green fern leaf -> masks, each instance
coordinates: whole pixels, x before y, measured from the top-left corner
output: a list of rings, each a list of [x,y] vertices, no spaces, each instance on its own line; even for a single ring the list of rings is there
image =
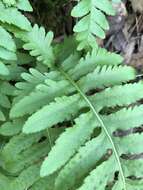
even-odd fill
[[[11,105],[9,100],[7,96],[3,94],[0,94],[0,106],[4,107],[5,108],[10,108],[10,104]]]
[[[31,27],[30,23],[25,16],[24,16],[15,8],[10,8],[12,7],[6,8],[5,7],[1,2],[0,4],[0,20],[3,24],[4,23],[11,25],[11,24],[23,30],[29,31],[30,29],[31,31]]]
[[[104,154],[106,154],[106,149],[110,148],[109,144],[106,142],[105,144],[105,136],[103,133],[96,138],[92,139],[92,140],[87,142],[84,146],[79,149],[77,154],[70,160],[69,161],[59,173],[57,178],[56,179],[55,184],[55,188],[56,190],[60,189],[64,189],[63,190],[71,188],[76,184],[77,180],[79,180],[89,172],[95,167],[97,163]],[[102,149],[98,147],[103,147]],[[88,161],[89,159],[90,157],[90,162]]]
[[[52,175],[52,176],[44,178],[42,178],[35,183],[33,185],[30,189],[31,190],[40,190],[38,189],[43,190],[53,190],[54,186],[54,182],[56,175]]]
[[[37,162],[41,159],[43,159],[50,150],[50,147],[48,142],[46,141],[42,143],[37,144],[39,143],[33,145],[24,151],[17,155],[15,159],[11,161],[6,162],[6,168],[10,173],[14,173],[15,174],[21,172],[23,169],[28,167],[33,164]]]
[[[107,125],[108,126],[109,126],[110,133],[112,133],[116,130],[120,129],[122,130],[126,130],[131,129],[135,127],[140,127],[138,126],[142,125],[143,120],[142,115],[143,110],[143,106],[141,105],[142,106],[137,106],[133,108],[132,107],[128,108],[129,109],[124,108],[120,110],[119,111],[109,115],[110,116],[103,116],[104,121]]]
[[[122,63],[123,62],[123,58],[119,55],[114,53],[108,52],[107,50],[100,48],[99,48],[96,54],[94,53],[90,54],[88,53],[85,57],[80,59],[79,64],[76,65],[73,69],[69,70],[69,74],[75,79],[77,80],[77,76],[79,79],[80,77],[93,71],[97,66],[97,65],[101,66],[106,65],[118,65]],[[113,60],[115,61],[112,61]]]
[[[113,168],[113,164],[115,161],[110,158],[109,160],[105,162],[101,165],[96,168],[98,169],[92,170],[92,171],[88,177],[86,179],[85,177],[84,184],[79,188],[77,189],[80,190],[86,190],[88,189],[93,190],[98,188],[99,186],[101,190],[102,189],[105,189],[107,183],[109,182],[110,178],[113,178],[114,176],[114,172],[117,168],[117,166],[115,163]],[[101,176],[103,177],[100,177]]]
[[[15,117],[22,116],[28,113],[32,113],[35,111],[36,111],[43,106],[49,103],[50,103],[51,100],[54,100],[55,97],[66,94],[66,90],[68,93],[68,89],[69,85],[65,80],[58,82],[50,80],[46,80],[45,88],[46,87],[47,87],[46,92],[42,91],[42,92],[40,91],[41,87],[41,85],[37,85],[37,90],[36,90],[28,95],[29,96],[24,96],[23,100],[22,97],[13,107],[10,114],[11,117]],[[48,92],[50,93],[47,93]]]
[[[86,115],[82,115],[74,122],[76,123],[74,127],[72,128],[67,129],[58,139],[56,142],[56,144],[52,149],[50,153],[43,163],[41,170],[41,176],[49,175],[54,172],[66,163],[70,158],[87,139],[89,139],[90,135],[97,126],[90,114],[84,114]],[[56,159],[57,154],[61,154],[61,155],[60,159]],[[86,128],[87,125],[90,125],[90,128]],[[83,132],[82,132],[84,128],[87,129]],[[66,146],[65,150],[64,148],[63,150],[63,146]],[[55,162],[55,159],[58,161]],[[62,151],[62,155],[61,153]]]
[[[5,122],[2,126],[1,124],[0,130],[0,134],[4,136],[10,136],[17,135],[21,130],[23,126],[25,119],[18,119],[16,120],[12,121],[14,122]]]
[[[124,66],[104,66],[101,68],[102,67],[97,67],[94,71],[93,73],[90,73],[84,77],[79,80],[78,84],[82,89],[85,93],[86,92],[95,88],[102,88],[119,84],[121,84],[124,82],[131,80],[135,78],[135,72],[133,68]]]
[[[11,6],[16,7],[21,10],[26,11],[30,11],[31,12],[33,10],[29,2],[29,0],[2,0],[4,4],[8,7],[13,7]]]
[[[77,34],[77,39],[80,43],[79,42],[78,50],[80,50],[84,48],[90,47],[90,46],[95,49],[97,48],[97,43],[96,43],[94,35],[100,38],[105,38],[105,34],[104,30],[108,30],[109,28],[109,26],[105,16],[103,13],[104,12],[109,15],[113,15],[115,14],[115,10],[114,12],[111,2],[107,0],[103,0],[99,1],[95,0],[82,0],[73,8],[72,13],[71,13],[73,17],[80,18],[81,18],[80,21],[78,21],[74,28],[74,32],[78,33]]]
[[[11,182],[10,187],[9,189],[12,190],[16,189],[17,190],[23,190],[27,189],[33,185],[38,179],[39,181],[40,176],[39,175],[39,165],[41,164],[35,164],[37,165],[33,165],[28,168],[21,173],[15,180]]]
[[[38,141],[39,141],[43,134],[39,133],[40,134],[37,134],[26,136],[24,134],[16,135],[18,136],[13,136],[13,139],[12,137],[7,145],[6,143],[6,145],[3,149],[1,155],[5,161],[5,162],[10,161],[15,158],[17,154],[18,154],[22,151],[29,147],[34,143]]]
[[[5,121],[6,119],[3,112],[0,110],[0,121]]]
[[[142,177],[143,173],[142,170],[139,169],[141,168],[143,163],[143,159],[134,159],[132,160],[122,160],[125,173],[126,173],[126,176],[133,176],[133,175],[138,177],[136,178],[138,178]]]
[[[9,51],[6,49],[2,47],[0,47],[0,58],[5,60],[8,61],[10,60],[13,61],[17,60],[16,54],[14,52],[10,51]]]
[[[4,4],[8,6],[12,6],[16,4],[16,0],[2,0]]]
[[[0,60],[0,75],[4,75],[4,76],[9,74],[9,71],[5,64],[3,64]]]
[[[60,137],[57,141],[55,146],[50,153],[48,157],[44,162],[43,167],[42,165],[43,171],[46,167],[49,170],[45,172],[51,172],[50,169],[51,168],[55,168],[55,164],[57,168],[60,168],[62,164],[64,164],[73,154],[73,150],[78,150],[74,148],[78,145],[76,144],[77,142],[81,146],[83,142],[87,139],[88,139],[92,132],[94,128],[98,126],[98,122],[97,125],[94,120],[93,125],[92,124],[91,114],[88,113],[87,116],[85,115],[75,121],[78,124],[72,127],[74,128],[67,129]],[[97,94],[93,97],[92,102],[95,102],[95,106],[96,108],[100,108],[99,110],[103,108],[103,106],[112,106],[118,105],[122,106],[125,102],[129,105],[134,102],[138,100],[138,96],[136,100],[136,97],[134,97],[138,94],[136,93],[139,86],[141,93],[139,99],[142,98],[142,92],[143,88],[142,83],[138,83],[140,84],[134,84],[134,89],[132,85],[127,85],[123,86],[115,87],[112,89],[107,89],[101,93]],[[63,156],[59,162],[63,162],[60,165],[58,162],[54,162],[54,158],[56,158],[58,154],[60,154],[61,152],[64,157],[63,159]],[[126,92],[129,92],[130,88],[131,89],[135,91],[133,92],[129,94],[128,95],[127,99],[122,99]],[[71,147],[68,150],[63,148],[69,141],[69,145],[66,147]],[[86,127],[84,125],[90,126],[89,130],[87,127],[87,131],[82,129]],[[72,143],[77,136],[77,139],[75,144]],[[109,96],[109,102],[108,99],[108,95]],[[66,155],[71,155],[66,157]],[[123,116],[119,117],[122,118]],[[120,120],[119,125],[121,122]],[[111,96],[114,95],[114,97]],[[100,99],[97,98],[100,97]],[[80,131],[83,130],[83,132]],[[83,135],[78,135],[81,134]],[[69,139],[72,138],[71,140]]]
[[[33,56],[36,56],[38,61],[42,62],[50,67],[54,63],[54,59],[53,50],[51,46],[51,43],[53,39],[53,34],[52,32],[48,32],[46,35],[45,29],[42,27],[39,28],[36,24],[29,33],[23,36],[23,40],[27,43],[24,45],[24,49],[29,50],[30,50],[30,54]]]
[[[29,12],[33,11],[33,9],[29,2],[29,0],[18,0],[16,4],[17,8],[24,11],[29,11]]]
[[[107,108],[111,107],[113,108],[117,106],[123,106],[132,104],[141,99],[142,99],[142,96],[143,86],[142,82],[138,82],[140,83],[135,83],[123,85],[118,85],[111,88],[107,88],[101,92],[94,94],[96,95],[91,96],[91,100],[96,108],[96,109],[100,111],[103,107],[107,107]]]
[[[79,96],[76,95],[69,98],[70,97],[64,97],[55,99],[56,102],[51,104],[44,107],[33,115],[32,117],[28,119],[23,128],[23,132],[29,134],[27,133],[37,132],[53,126],[54,125],[65,120],[66,120],[70,119],[75,112],[76,111],[77,113],[77,104],[79,100]],[[67,108],[71,107],[70,108],[70,109]],[[56,110],[55,108],[56,106]],[[48,121],[47,119],[48,117]]]
[[[108,68],[104,67],[100,72],[100,67],[99,67],[94,71],[96,72],[91,73],[85,77],[82,78],[78,83],[78,84],[83,90],[85,92],[92,89],[93,88],[102,88],[105,86],[103,85],[108,86],[112,84],[119,84],[122,82],[130,80],[134,78],[135,74],[134,75],[134,70],[129,67],[115,67],[115,69],[111,67]],[[52,116],[48,122],[47,118],[51,115],[52,115],[52,107],[55,107],[55,104],[52,105],[46,106],[33,115],[26,123],[24,127],[24,132],[27,133],[39,131],[46,128],[46,127],[50,127],[53,125],[58,123],[59,122],[63,121],[64,120],[60,120],[57,122],[51,122],[52,120]],[[61,118],[62,117],[66,118],[68,116],[64,116],[64,113],[68,114],[67,109],[67,107],[63,105],[65,104],[60,104],[62,110],[65,109],[65,112],[59,114]],[[69,107],[72,104],[75,105],[72,103],[74,102],[69,100],[73,98],[67,98]],[[38,128],[35,128],[35,124],[36,126],[38,121],[39,123],[40,121]],[[76,106],[76,109],[80,109],[80,107],[78,108],[77,102],[75,102]],[[122,75],[118,75],[119,77],[118,79],[117,74],[120,73],[121,73],[122,71]],[[62,102],[66,102],[63,98]],[[57,102],[56,105],[59,105],[59,102]],[[49,116],[49,111],[46,110],[50,110],[50,114]],[[69,105],[69,101],[71,103],[70,105]],[[44,119],[44,116],[46,120],[42,120]],[[55,120],[55,116],[53,119],[54,120]],[[73,113],[75,112],[73,109]],[[44,121],[43,124],[41,122]],[[70,112],[72,112],[71,109]],[[107,76],[106,74],[107,72]],[[112,83],[111,81],[112,79]]]
[[[8,178],[1,173],[0,174],[0,187],[4,190],[8,190],[9,189],[10,181]]]
[[[0,40],[0,46],[1,46],[10,51],[11,51],[15,52],[16,50],[16,46],[14,42],[14,41],[11,36],[4,28],[0,26],[0,34],[2,37]]]
[[[2,93],[6,95],[13,96],[15,95],[15,92],[16,88],[14,86],[7,82],[4,82],[0,83],[1,94]]]

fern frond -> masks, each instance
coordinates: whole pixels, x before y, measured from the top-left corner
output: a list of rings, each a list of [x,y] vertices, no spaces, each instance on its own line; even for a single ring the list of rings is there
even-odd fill
[[[12,65],[7,65],[7,67],[9,71],[9,75],[1,77],[3,80],[10,81],[16,81],[20,80],[20,77],[21,73],[25,71],[26,70],[22,67],[15,65],[10,64]],[[9,60],[11,60],[10,58]]]
[[[142,145],[143,141],[142,134],[133,133],[128,135],[134,128],[143,125],[143,106],[140,104],[143,97],[143,83],[136,80],[136,72],[132,67],[121,65],[123,58],[115,53],[110,53],[103,49],[95,49],[97,45],[95,37],[104,38],[105,32],[109,27],[105,15],[113,15],[112,1],[106,0],[80,0],[71,13],[78,19],[74,29],[77,34],[77,39],[79,43],[78,49],[88,49],[92,50],[85,55],[75,50],[76,44],[75,39],[72,38],[67,42],[52,46],[53,36],[52,32],[46,33],[45,29],[36,25],[32,27],[26,18],[17,10],[31,10],[31,6],[27,0],[21,0],[13,1],[3,0],[8,6],[4,6],[4,3],[0,2],[0,22],[3,27],[0,27],[0,32],[4,37],[0,42],[0,57],[2,61],[0,69],[0,133],[2,145],[0,147],[0,166],[2,171],[0,175],[0,184],[8,184],[7,190],[55,190],[96,189],[129,190],[127,189],[140,190],[142,187],[142,181],[143,175],[142,160],[138,158],[142,152]],[[120,130],[127,133],[121,137],[119,134]],[[26,51],[21,54],[22,46]],[[13,33],[14,39],[7,30]],[[70,126],[62,128],[62,124]],[[31,56],[26,56],[29,50]],[[36,68],[27,71],[32,66]],[[16,83],[16,90],[12,85]],[[18,42],[14,38],[19,38]],[[127,157],[131,156],[132,160]],[[7,44],[4,42],[8,40]],[[135,180],[130,177],[133,176]]]
[[[29,96],[24,96],[24,98],[21,98],[13,107],[13,108],[10,113],[11,117],[15,117],[22,116],[28,113],[29,114],[34,112],[35,111],[36,111],[43,106],[49,103],[50,103],[50,101],[54,100],[55,97],[62,95],[66,95],[66,90],[68,94],[68,90],[69,84],[68,85],[67,81],[60,81],[58,82],[50,80],[46,80],[46,82],[45,86],[39,85],[36,86],[36,90],[28,95]],[[44,89],[43,91],[43,87],[45,87]],[[42,93],[41,91],[42,88]]]
[[[92,47],[92,48],[96,49],[97,47],[98,46],[94,36],[96,36],[103,39],[104,37],[105,39],[105,34],[104,30],[108,30],[109,28],[109,26],[106,18],[104,14],[105,13],[108,15],[113,15],[116,13],[115,12],[110,1],[108,0],[103,0],[99,1],[95,0],[81,0],[73,9],[71,15],[72,13],[72,16],[77,18],[81,18],[77,23],[74,28],[73,30],[77,33],[77,39],[79,42],[78,50],[80,50],[84,48]]]
[[[4,76],[9,74],[9,71],[5,64],[3,64],[0,60],[0,75]]]
[[[22,79],[26,80],[23,82],[18,82],[16,85],[17,89],[19,90],[17,94],[21,96],[24,96],[28,94],[34,90],[36,86],[37,85],[43,82],[46,78],[46,76],[45,75],[40,73],[38,70],[34,69],[29,69],[30,73],[29,74],[27,73],[22,73],[21,75]]]
[[[33,165],[28,168],[21,173],[15,180],[11,182],[10,186],[10,190],[23,190],[27,189],[33,185],[38,179],[39,181],[40,176],[39,175],[40,164],[37,164]]]
[[[23,119],[19,119],[12,121],[14,122],[5,122],[2,126],[1,124],[0,130],[0,134],[4,136],[12,136],[16,135],[21,132],[21,130],[23,126],[25,119],[21,118]]]
[[[119,66],[121,67],[115,67],[115,69],[111,67],[103,67],[101,71],[100,68],[101,67],[97,67],[93,73],[91,73],[84,77],[79,80],[77,84],[82,88],[84,92],[86,92],[94,88],[103,88],[105,84],[105,86],[110,86],[111,84],[116,85],[114,84],[119,84],[126,81],[133,79],[134,79],[135,75],[134,70],[129,67],[123,67]],[[34,118],[29,118],[29,119],[26,123],[24,128],[27,128],[27,131],[29,128],[29,133],[31,127],[37,125],[37,121],[38,123],[40,121],[40,123],[41,129],[35,128],[31,130],[31,133],[34,129],[35,131],[35,132],[43,129],[48,126],[50,127],[44,120],[43,125],[43,127],[41,122],[45,116],[46,119],[49,113],[45,111],[50,109],[50,114],[52,114],[52,111],[50,107],[55,107],[55,104],[47,106],[46,106],[40,110],[32,116]],[[15,114],[16,117],[16,111],[18,115],[20,111],[20,109],[19,104],[17,104],[13,109],[11,112],[11,116]],[[42,120],[41,121],[38,115],[40,115],[42,116]],[[35,124],[34,125],[33,120],[35,123],[35,118],[38,118],[38,121],[37,119]],[[80,109],[80,107],[78,108],[77,103],[76,104],[76,109],[78,109]],[[64,109],[65,106],[61,104],[62,105],[61,109]],[[122,76],[117,74],[120,73],[122,72]],[[19,108],[17,112],[16,107],[17,106]],[[27,98],[23,100],[26,101],[27,101],[28,103]],[[60,114],[64,116],[64,112]],[[52,125],[56,124],[56,122],[52,124]],[[68,107],[66,107],[65,112],[67,108]],[[58,102],[56,105],[59,104]],[[117,75],[119,76],[118,78]],[[67,99],[69,102],[68,98]],[[72,100],[71,102],[73,103]],[[62,101],[64,101],[63,99]],[[47,114],[45,114],[46,112]],[[60,121],[62,121],[61,119]],[[38,96],[37,97],[38,99]],[[29,126],[30,124],[30,127]]]
[[[10,161],[15,158],[17,154],[29,147],[34,143],[39,141],[40,139],[43,135],[44,134],[41,133],[37,134],[26,136],[23,134],[18,135],[13,137],[14,138],[11,138],[8,144],[6,144],[2,151],[1,155],[5,161],[6,163],[6,161]]]
[[[8,178],[9,177],[4,176],[1,172],[0,174],[0,187],[4,190],[5,190],[9,189],[10,181]]]
[[[121,84],[134,79],[135,77],[135,73],[134,69],[129,67],[123,66],[105,66],[101,67],[97,67],[94,71],[93,73],[90,73],[84,77],[79,80],[78,84],[82,89],[85,93],[86,92],[95,88],[101,88],[101,89],[105,87],[112,86],[116,85]]]
[[[138,82],[140,83],[135,83],[122,85],[118,85],[111,88],[107,88],[101,92],[95,94],[90,97],[92,99],[90,99],[93,103],[97,110],[99,111],[105,107],[107,108],[112,107],[112,108],[122,106],[127,106],[132,104],[142,99],[142,93],[143,89],[142,82]]]
[[[76,96],[57,98],[55,99],[55,103],[51,103],[51,104],[44,107],[33,115],[32,117],[28,119],[23,128],[23,132],[25,133],[29,133],[36,132],[43,130],[52,126],[62,121],[70,119],[78,110],[77,109],[78,106],[77,106],[79,99],[80,99],[78,95],[74,95]],[[48,120],[46,119],[49,118]],[[56,110],[55,108],[56,106]],[[35,122],[36,120],[36,124]],[[52,117],[53,116],[55,117]]]
[[[24,45],[24,49],[29,50],[30,50],[30,54],[33,56],[36,56],[38,61],[42,62],[50,67],[54,62],[54,57],[53,50],[51,46],[51,43],[53,39],[53,34],[52,32],[48,32],[46,35],[45,29],[42,27],[39,28],[38,25],[35,25],[30,32],[26,35],[24,35],[23,40],[27,43]]]
[[[46,134],[44,134],[45,136],[42,136],[41,139],[43,138],[44,140],[41,142],[36,142],[38,141],[33,142],[33,144],[16,154],[16,156],[11,160],[5,160],[5,169],[6,169],[10,172],[15,174],[20,172],[25,168],[26,168],[44,158],[50,150],[51,149],[51,145],[50,144],[51,143],[53,144],[54,142],[62,131],[64,130],[62,129],[60,130],[54,129],[49,130],[50,134],[50,140],[51,142],[49,143],[49,140],[47,140],[48,136],[48,134],[47,134],[47,138],[45,139],[46,136]],[[7,146],[7,145],[8,144],[4,145]],[[26,142],[26,137],[25,140]],[[4,148],[5,150],[5,147]]]
[[[87,184],[82,187],[83,188],[84,188],[90,185],[94,187],[97,185],[98,178],[103,180],[100,185],[104,185],[103,190],[107,184],[107,183],[103,184],[106,180],[102,178],[99,177],[99,173],[101,169],[103,177],[105,169],[102,169],[102,167],[109,167],[107,172],[106,177],[109,177],[109,182],[113,177],[110,176],[110,172],[114,173],[117,169],[115,166],[116,162],[112,160],[113,161],[108,161],[113,165],[114,163],[114,167],[112,167],[108,165],[108,162],[104,164],[102,164],[98,172],[98,168],[94,170],[91,169],[94,169],[98,162],[102,157],[102,155],[105,155],[107,149],[110,149],[110,145],[106,140],[105,135],[102,133],[101,135],[94,139],[88,142],[85,146],[85,147],[80,148],[79,152],[71,159],[61,171],[58,176],[56,180],[55,187],[57,189],[68,189],[75,185],[77,181],[77,180],[81,180],[87,173],[91,171],[93,172],[93,176],[88,176],[87,179],[91,179],[89,178],[94,177],[97,179],[90,180],[86,180]],[[129,149],[126,145],[125,141],[128,141],[128,138],[130,139],[130,137],[125,137],[126,139],[123,138],[123,140],[119,140],[117,144],[116,144],[121,155],[124,153],[134,153],[138,153],[142,151],[142,147],[140,145],[140,150],[136,151],[137,143],[141,145],[142,143],[142,135],[132,135],[130,141],[131,145]],[[124,172],[127,176],[131,176],[136,175],[134,176],[140,177],[142,176],[142,172],[139,168],[141,167],[142,161],[143,160],[121,160],[124,168]],[[135,147],[132,146],[135,141],[137,142],[133,145],[136,145]],[[140,140],[137,140],[139,136]],[[134,152],[130,151],[134,149]],[[97,183],[93,183],[94,180]],[[119,187],[122,187],[122,183],[121,181],[121,186]],[[124,142],[122,141],[125,140]],[[127,151],[124,150],[126,149]]]
[[[32,88],[27,92],[28,96],[24,96],[22,101],[16,101],[11,112],[14,116],[21,114],[32,113],[30,112],[37,111],[29,117],[24,126],[23,131],[26,133],[36,132],[53,126],[64,121],[75,119],[75,123],[75,124],[64,132],[59,138],[42,165],[41,172],[40,171],[41,176],[51,175],[61,169],[56,182],[55,188],[69,189],[75,185],[77,177],[80,180],[87,176],[94,168],[96,173],[95,165],[99,162],[106,153],[107,149],[112,148],[115,155],[113,165],[115,161],[120,174],[122,183],[121,187],[126,187],[126,175],[124,172],[122,165],[123,163],[120,159],[121,154],[120,149],[122,146],[117,139],[112,136],[116,130],[121,129],[120,126],[127,126],[123,123],[128,123],[128,129],[139,126],[143,123],[139,113],[143,112],[141,107],[136,107],[132,109],[122,109],[114,113],[108,114],[110,115],[103,114],[107,107],[117,108],[130,105],[141,99],[142,99],[142,83],[127,84],[123,85],[125,83],[136,78],[135,70],[127,66],[121,66],[120,63],[123,59],[113,54],[108,54],[109,58],[109,61],[106,66],[105,60],[97,57],[103,53],[106,55],[107,51],[101,50],[95,57],[95,61],[97,60],[98,64],[94,63],[94,55],[87,55],[86,59],[81,59],[78,65],[72,64],[69,68],[67,65],[68,61],[54,68],[56,70],[46,74],[40,81],[34,83],[31,75],[26,74],[22,75],[27,82],[18,87],[22,89],[26,89],[29,82]],[[91,136],[95,128],[104,126],[102,133],[104,138],[98,137],[90,141]],[[101,143],[105,148],[99,154],[95,160],[94,151],[98,149]],[[64,84],[63,92],[58,89],[57,93],[56,95],[54,85],[59,83]],[[80,115],[80,111],[88,107],[91,111],[81,115],[82,116],[76,119],[77,113]],[[84,93],[88,93],[92,90],[98,90],[102,91],[94,94],[96,95],[87,95]],[[33,104],[37,100],[45,100],[43,104],[41,102],[37,107]],[[29,109],[23,109],[28,101],[33,106]],[[107,179],[113,181],[113,174],[117,171],[113,170]],[[46,100],[46,93],[55,98]],[[116,61],[112,65],[110,58],[116,57]],[[92,162],[88,161],[89,155],[94,158]],[[71,88],[71,92],[65,89],[66,85]],[[85,166],[80,176],[80,167],[82,167]],[[108,180],[104,180],[103,184],[107,186]],[[65,178],[71,180],[63,184]],[[89,65],[92,67],[86,66],[87,60],[89,60]],[[96,144],[95,148],[93,148],[96,141],[101,142]],[[85,152],[89,149],[89,152],[86,157]],[[104,165],[100,164],[99,169],[104,167]],[[105,161],[105,165],[108,167],[108,161]],[[127,96],[127,98],[123,100],[122,96]],[[116,144],[119,144],[120,148],[116,148]],[[87,144],[82,148],[81,146],[85,144],[87,140]],[[75,71],[79,71],[80,72],[75,74]],[[64,147],[67,144],[68,149]],[[135,93],[138,89],[139,93]],[[40,110],[37,109],[43,106]],[[136,113],[135,117],[132,116]],[[39,94],[39,96],[33,98]],[[106,136],[104,133],[106,130]],[[122,153],[126,153],[124,150]],[[78,158],[84,158],[82,160]]]
[[[93,52],[92,54],[88,53],[85,57],[80,59],[79,64],[78,64],[70,70],[69,68],[69,74],[75,79],[77,79],[77,77],[81,78],[80,77],[93,71],[97,66],[97,65],[101,66],[106,65],[118,65],[122,63],[123,62],[123,58],[119,55],[114,53],[109,52],[105,49],[101,48],[100,47],[96,53]],[[115,61],[112,61],[113,60]],[[65,70],[65,67],[64,68]]]
[[[0,121],[5,121],[6,118],[5,118],[4,114],[0,109]]]
[[[26,11],[32,11],[33,10],[29,2],[29,0],[2,0],[4,4],[8,7],[13,7],[11,6],[16,7],[21,10]]]
[[[110,116],[103,116],[103,119],[104,121],[109,127],[110,132],[112,133],[116,130],[120,129],[122,130],[126,130],[131,129],[135,127],[140,127],[138,126],[142,125],[143,121],[142,115],[143,111],[143,106],[141,105],[142,106],[137,106],[133,108],[132,107],[128,108],[129,109],[124,108],[114,113],[109,115]]]
[[[0,21],[5,24],[5,23],[11,25],[11,24],[23,30],[26,30],[27,31],[31,30],[31,26],[30,23],[26,17],[19,12],[16,8],[10,7],[6,8],[1,2],[0,4]]]
[[[137,176],[137,178],[141,178],[140,177],[142,178],[143,173],[141,169],[142,168],[143,160],[143,159],[136,159],[126,160],[124,159],[122,160],[123,164],[124,170],[126,174],[126,176]]]
[[[12,6],[16,4],[16,0],[2,0],[5,5],[8,6]]]
[[[141,190],[142,189],[143,181],[141,180],[137,180],[139,179],[135,180],[127,179],[127,188],[130,190]],[[114,190],[118,190],[122,189],[122,185],[121,180],[119,181],[117,181],[113,187],[112,189]]]
[[[87,142],[84,146],[79,149],[77,154],[70,160],[69,161],[59,173],[57,179],[56,177],[55,185],[55,189],[63,189],[63,190],[71,188],[76,184],[77,180],[79,180],[94,168],[103,155],[107,154],[106,153],[106,150],[110,147],[108,143],[104,143],[105,141],[105,136],[103,133],[96,138],[92,139],[92,140]],[[102,149],[98,147],[103,147]],[[90,157],[90,162],[89,160]]]
[[[17,58],[15,53],[11,51],[9,51],[6,49],[2,47],[0,47],[0,58],[7,61],[12,60],[10,61],[15,61]]]
[[[116,163],[115,162],[114,158],[110,158],[109,160],[105,162],[101,165],[99,166],[94,170],[92,170],[92,171],[87,178],[86,177],[82,186],[77,189],[80,190],[86,190],[88,189],[93,190],[98,188],[99,186],[101,189],[105,189],[106,187],[106,186],[111,178],[114,178],[114,172],[117,168],[117,166],[118,165],[114,164],[114,167],[113,168],[113,163]],[[100,177],[101,175],[102,177],[102,178]],[[95,183],[92,182],[95,181]]]
[[[0,82],[0,86],[1,92],[2,93],[6,95],[13,96],[15,95],[15,91],[16,89],[14,86],[9,83],[5,81],[1,81],[3,82]]]
[[[0,80],[0,121],[5,121],[7,117],[6,110],[7,112],[10,107],[11,107],[11,103],[9,98],[11,98],[8,96],[13,96],[14,94],[14,92],[15,88],[7,82],[4,82]],[[8,70],[8,73],[6,73],[7,71],[7,70],[4,71],[5,70],[1,70],[0,72],[4,74],[3,71],[6,74],[8,74],[9,73],[9,70]],[[0,78],[5,77],[6,77],[9,75],[0,75]],[[1,65],[1,61],[0,63]],[[1,127],[0,129],[1,131]]]
[[[86,140],[89,139],[90,135],[93,131],[98,125],[98,123],[96,124],[93,119],[90,113],[86,114],[84,114],[79,117],[79,118],[75,120],[75,124],[73,127],[73,128],[66,129],[66,131],[60,136],[56,142],[55,146],[52,149],[48,156],[43,163],[41,170],[41,176],[45,176],[45,175],[53,173],[55,171],[65,164],[70,158],[78,149],[81,145],[83,145]],[[62,155],[61,156],[59,160],[55,162],[56,157],[54,157],[58,154]],[[64,148],[63,150],[63,146],[66,146],[65,150]],[[90,126],[89,128],[85,126]],[[48,170],[47,168],[48,165]]]
[[[6,168],[10,173],[14,173],[14,174],[19,172],[23,170],[23,169],[28,167],[34,163],[38,162],[41,158],[42,160],[50,150],[50,147],[48,142],[46,141],[42,142],[44,143],[39,143],[38,145],[38,143],[31,146],[24,151],[18,154],[14,160],[12,161],[10,161],[6,162]]]
[[[121,155],[124,154],[131,154],[129,155],[140,154],[142,152],[142,148],[141,143],[142,145],[143,141],[142,135],[138,134],[131,134],[133,135],[129,135],[121,139],[116,137],[115,140],[115,142],[119,148],[118,147],[118,151],[119,151]],[[131,145],[135,144],[134,145],[134,146]],[[125,146],[126,145],[128,146]]]
[[[0,38],[0,46],[1,46],[10,51],[15,52],[16,50],[16,46],[14,42],[14,41],[11,36],[4,28],[0,26],[0,36],[2,36],[2,38]]]
[[[54,183],[56,175],[55,174],[49,177],[43,178],[42,178],[32,185],[32,187],[28,190],[40,190],[38,189],[43,190],[53,190],[54,186]]]
[[[9,100],[7,96],[3,94],[0,94],[0,106],[7,108],[10,108],[10,104],[11,105]]]
[[[25,11],[29,11],[29,12],[33,11],[33,9],[31,5],[30,4],[29,0],[18,0],[16,4],[16,7],[21,10]]]

